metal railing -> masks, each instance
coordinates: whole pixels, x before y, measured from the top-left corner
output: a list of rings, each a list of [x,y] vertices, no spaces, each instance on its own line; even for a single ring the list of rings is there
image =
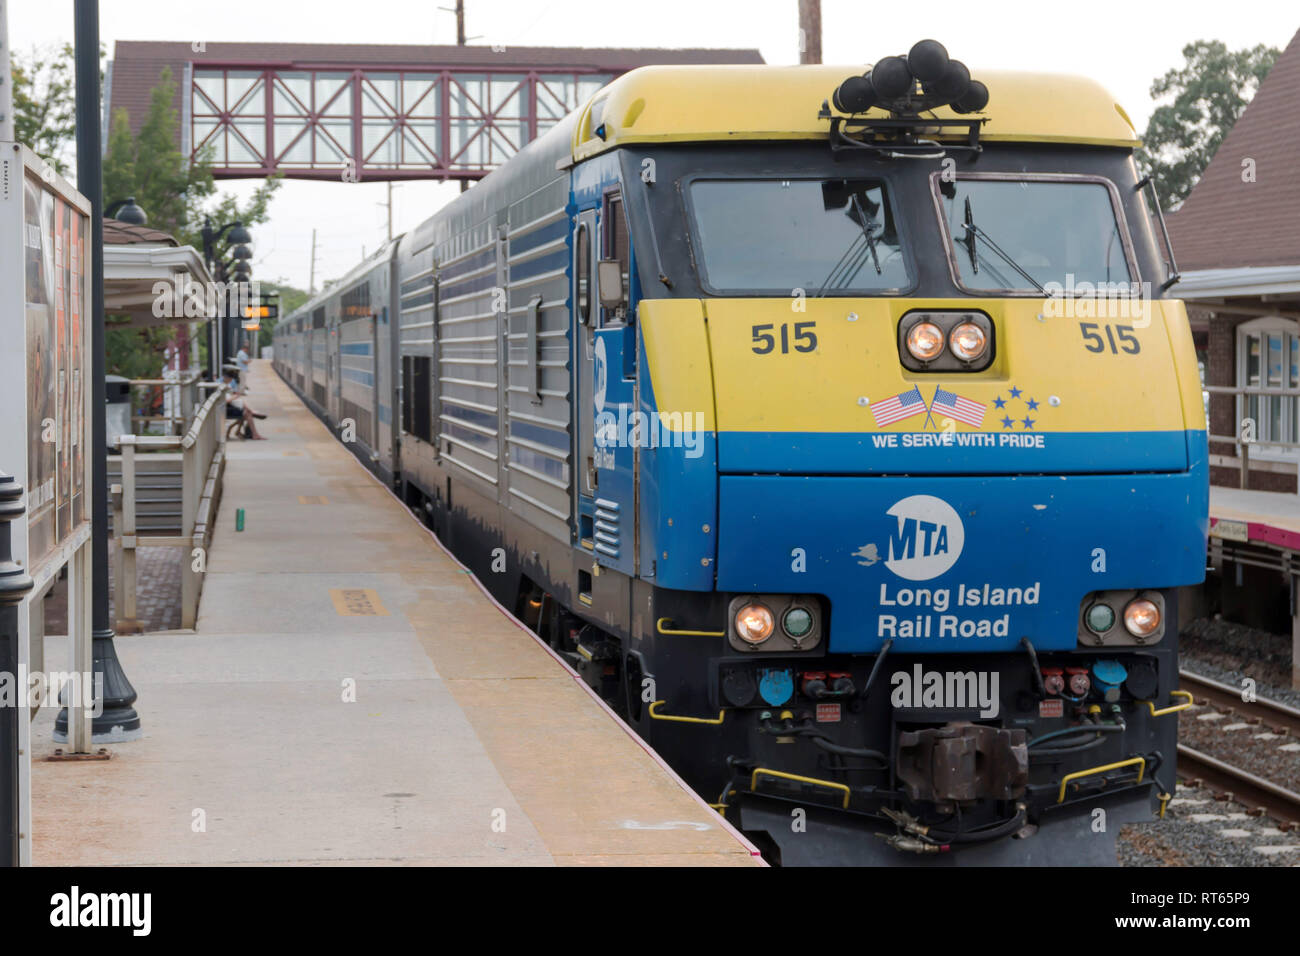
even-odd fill
[[[186,549],[181,561],[181,594],[182,628],[192,628],[195,624],[210,540],[221,493],[225,459],[226,388],[210,383],[199,383],[211,392],[196,412],[183,436],[121,436],[121,482],[111,486],[114,538],[118,545],[114,553],[116,623],[119,633],[137,629],[137,549],[141,547],[178,547]],[[168,450],[180,450],[183,462],[179,535],[142,535],[138,534],[136,450]]]
[[[1296,451],[1296,459],[1292,462],[1269,460],[1271,465],[1279,466],[1280,470],[1288,470],[1287,465],[1297,472],[1297,493],[1300,494],[1300,443],[1277,440],[1255,438],[1247,441],[1241,434],[1230,436],[1208,434],[1208,441],[1231,444],[1237,448],[1236,455],[1239,471],[1239,487],[1247,490],[1252,445],[1288,452]],[[1253,397],[1273,397],[1297,399],[1297,406],[1292,413],[1293,417],[1300,415],[1300,388],[1277,388],[1242,386],[1202,386],[1203,391],[1212,394],[1232,395],[1236,398]],[[1234,418],[1240,418],[1238,411],[1234,408]]]
[[[131,409],[130,417],[132,432],[137,435],[146,435],[148,427],[161,423],[164,435],[177,436],[185,434],[202,399],[200,389],[207,383],[201,382],[199,372],[185,372],[175,379],[160,378],[129,380]],[[155,389],[161,401],[161,414],[137,414],[137,410],[151,411],[157,403],[153,393]]]

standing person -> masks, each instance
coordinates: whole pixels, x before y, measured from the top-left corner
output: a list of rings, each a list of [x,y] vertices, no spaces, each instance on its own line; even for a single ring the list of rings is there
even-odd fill
[[[241,393],[247,392],[247,374],[249,370],[250,360],[250,356],[245,342],[241,341],[241,344],[236,356],[236,363],[240,384],[240,389]]]

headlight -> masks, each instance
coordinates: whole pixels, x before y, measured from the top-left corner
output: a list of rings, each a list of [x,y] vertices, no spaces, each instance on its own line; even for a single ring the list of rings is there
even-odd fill
[[[906,339],[907,348],[913,357],[920,361],[927,362],[932,361],[940,355],[944,347],[944,335],[937,325],[929,322],[921,322],[914,326],[907,332]]]
[[[983,354],[987,346],[987,334],[981,327],[973,323],[967,322],[958,325],[953,328],[949,336],[949,345],[952,352],[956,357],[965,362],[974,362]]]
[[[774,620],[772,612],[765,606],[760,604],[749,604],[740,608],[736,613],[734,622],[737,635],[743,640],[751,644],[758,644],[768,639],[772,634],[774,627]]]
[[[1161,612],[1155,603],[1146,599],[1136,599],[1127,605],[1124,612],[1124,623],[1127,630],[1136,637],[1147,637],[1153,633],[1159,628],[1161,621]]]

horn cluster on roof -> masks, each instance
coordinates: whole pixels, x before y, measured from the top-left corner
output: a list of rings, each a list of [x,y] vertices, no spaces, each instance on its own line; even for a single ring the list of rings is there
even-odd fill
[[[961,61],[950,58],[945,47],[937,41],[927,38],[915,44],[905,56],[890,56],[883,58],[864,74],[847,78],[834,91],[831,100],[836,109],[846,114],[859,114],[873,108],[881,108],[898,117],[915,117],[922,111],[946,105],[959,115],[980,112],[988,104],[989,93],[985,84],[971,78],[969,70]]]

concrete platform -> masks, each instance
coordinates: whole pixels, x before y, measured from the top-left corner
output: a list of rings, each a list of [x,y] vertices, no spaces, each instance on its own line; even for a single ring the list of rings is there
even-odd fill
[[[145,738],[114,746],[108,762],[49,762],[54,707],[40,712],[33,733],[33,862],[40,864],[127,864],[762,865],[754,850],[617,721],[562,662],[494,604],[395,498],[365,471],[263,362],[252,371],[249,403],[272,416],[260,425],[268,441],[230,442],[226,484],[195,631],[118,637],[115,644],[138,693]],[[66,660],[61,638],[49,638],[47,663]],[[235,532],[235,509],[245,509],[245,531]]]
[[[1247,538],[1295,550],[1300,550],[1300,495],[1285,493],[1229,488],[1212,485],[1210,489],[1210,514],[1212,526],[1221,520],[1247,524]]]

